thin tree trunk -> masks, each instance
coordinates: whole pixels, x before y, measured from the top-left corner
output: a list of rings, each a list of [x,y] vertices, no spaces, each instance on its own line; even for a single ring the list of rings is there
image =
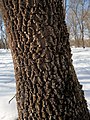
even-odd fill
[[[71,55],[70,45],[68,41],[69,37],[65,23],[65,16],[63,12],[62,1],[60,0],[26,0],[18,0],[3,0],[3,6],[6,24],[9,37],[10,46],[12,53],[14,65],[16,82],[16,95],[18,114],[18,119],[21,120],[89,120],[89,113],[87,107],[87,105],[82,88],[78,81],[72,64]]]

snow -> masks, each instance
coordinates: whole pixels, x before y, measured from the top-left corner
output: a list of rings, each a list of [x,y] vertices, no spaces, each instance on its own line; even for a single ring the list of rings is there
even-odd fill
[[[15,88],[15,84],[14,71],[12,59],[11,55],[10,50],[6,50],[0,49],[0,120],[15,120],[17,117],[17,113],[16,104],[15,97],[10,103],[8,102],[12,99],[16,92]]]
[[[79,81],[80,81],[81,85],[83,85],[84,94],[87,101],[88,107],[90,111],[90,48],[86,47],[88,48],[82,49],[84,48],[72,48],[72,52],[73,56],[72,57],[75,70]]]
[[[10,50],[6,50],[0,49],[0,120],[15,120],[17,117],[17,113],[16,102],[15,98],[9,103],[10,100],[14,97],[16,92],[15,87],[16,87],[15,84],[14,72],[13,63],[11,55]],[[90,110],[90,48],[84,48],[86,49],[80,48],[72,48],[72,52],[73,56],[72,55],[73,62],[77,76],[80,82],[83,86],[83,89],[85,94],[85,98],[86,98],[89,110]]]

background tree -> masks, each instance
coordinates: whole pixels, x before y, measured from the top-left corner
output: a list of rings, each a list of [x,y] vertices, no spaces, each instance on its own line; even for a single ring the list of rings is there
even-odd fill
[[[8,48],[7,35],[5,28],[3,19],[1,13],[0,14],[0,48]]]
[[[78,47],[81,40],[82,42],[82,46],[84,49],[85,45],[85,39],[87,38],[86,33],[86,32],[88,28],[86,27],[85,26],[85,20],[87,17],[90,18],[90,16],[87,16],[87,14],[89,10],[90,6],[89,5],[89,0],[79,0],[73,1],[75,0],[70,0],[69,2],[68,0],[67,11],[66,16],[67,14],[66,20],[67,24],[69,27],[71,32],[69,32],[74,34],[70,34],[72,40],[73,39],[73,37],[76,42]]]
[[[89,42],[90,40],[90,6],[87,13],[87,14],[84,20],[85,22],[85,27],[87,31],[86,30],[86,35],[89,39]],[[90,46],[90,42],[89,43]]]
[[[87,105],[82,88],[78,81],[72,64],[71,55],[70,45],[68,40],[69,36],[65,22],[65,15],[63,9],[63,0],[27,0],[29,1],[23,0],[1,0],[1,6],[3,12],[4,10],[3,16],[7,29],[9,40],[11,50],[14,64],[16,83],[16,96],[18,112],[18,119],[21,120],[89,120],[89,112],[87,108]]]

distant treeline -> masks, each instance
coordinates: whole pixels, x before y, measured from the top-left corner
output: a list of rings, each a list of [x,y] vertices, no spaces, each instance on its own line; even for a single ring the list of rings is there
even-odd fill
[[[74,41],[76,40],[70,40],[70,45],[76,47],[82,47],[83,43],[83,41],[79,39],[80,40]],[[84,43],[85,47],[90,47],[90,39],[86,40],[84,40]]]

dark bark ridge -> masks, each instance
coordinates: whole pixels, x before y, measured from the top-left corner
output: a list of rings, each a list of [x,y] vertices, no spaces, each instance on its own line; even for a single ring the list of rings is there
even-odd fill
[[[8,33],[10,41],[9,40],[12,53],[14,65],[16,82],[16,96],[18,112],[18,119],[21,120],[89,120],[89,113],[87,107],[87,105],[82,88],[78,81],[72,64],[71,55],[70,45],[68,40],[69,38],[65,21],[65,17],[63,11],[62,1],[58,0],[2,0],[3,4],[3,7],[5,11],[5,20],[7,17],[6,24]]]

